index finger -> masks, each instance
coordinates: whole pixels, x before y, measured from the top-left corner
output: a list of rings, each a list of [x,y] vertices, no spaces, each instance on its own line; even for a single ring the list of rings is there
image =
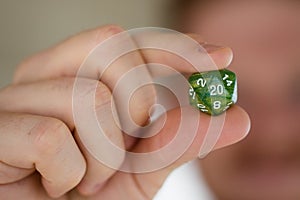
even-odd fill
[[[14,77],[14,83],[30,82],[35,81],[55,78],[63,76],[69,76],[73,77],[76,76],[78,70],[88,55],[95,47],[109,38],[124,31],[122,28],[114,25],[110,25],[104,26],[92,30],[86,31],[72,37],[57,45],[42,52],[32,56],[25,60],[19,65]],[[193,34],[186,35],[191,38],[196,42],[202,45],[203,49],[207,50],[208,55],[203,55],[204,51],[197,49],[192,49],[191,51],[194,56],[202,56],[203,59],[211,58],[215,65],[212,67],[210,62],[207,66],[203,65],[203,70],[211,70],[217,68],[224,68],[228,66],[232,59],[232,52],[230,48],[226,47],[220,47],[212,45],[203,44],[203,40],[200,36]],[[144,49],[142,52],[143,56],[147,62],[164,64],[169,66],[180,72],[187,73],[192,73],[196,71],[190,64],[183,59],[169,52],[156,50]],[[164,34],[156,34],[151,35],[153,43],[160,44],[164,43],[175,44],[180,44],[181,41],[176,41],[172,35]],[[138,38],[134,38],[139,45],[143,39],[142,37]]]

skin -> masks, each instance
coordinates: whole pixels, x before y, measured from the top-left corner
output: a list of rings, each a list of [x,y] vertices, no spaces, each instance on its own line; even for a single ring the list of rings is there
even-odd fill
[[[185,23],[182,27],[183,31],[200,33],[207,41],[232,47],[235,56],[231,67],[237,74],[240,94],[238,104],[243,106],[249,113],[251,120],[251,130],[247,138],[235,145],[213,152],[205,159],[201,161],[202,170],[209,185],[218,198],[224,200],[260,200],[270,199],[275,200],[286,199],[295,200],[300,198],[300,139],[299,135],[300,131],[299,116],[300,112],[299,89],[299,81],[300,69],[299,65],[300,41],[299,37],[300,29],[299,23],[300,15],[300,2],[288,1],[238,1],[234,0],[208,4],[204,9],[195,5],[187,11],[184,19]]]
[[[0,91],[0,199],[81,199],[107,199],[116,200],[121,198],[131,200],[152,199],[168,175],[173,169],[186,162],[197,158],[198,153],[210,121],[210,117],[202,114],[200,126],[195,139],[189,149],[176,162],[165,168],[151,173],[139,174],[124,173],[110,168],[97,161],[90,153],[80,139],[74,122],[72,110],[72,96],[74,80],[78,69],[84,59],[95,46],[109,37],[123,31],[119,26],[110,25],[87,31],[74,36],[51,48],[37,54],[23,61],[16,72],[13,83]],[[194,68],[170,54],[148,50],[150,51],[133,52],[113,63],[108,71],[106,71],[100,81],[81,76],[87,96],[91,90],[90,84],[98,84],[95,97],[97,116],[101,124],[107,128],[105,134],[119,147],[136,152],[149,152],[162,147],[173,138],[177,127],[173,125],[180,122],[180,109],[176,108],[166,113],[167,119],[164,126],[156,136],[149,139],[134,139],[123,134],[113,120],[108,120],[112,115],[111,106],[111,90],[121,76],[137,65],[147,62],[156,62],[166,64],[184,74],[194,73]],[[236,142],[245,137],[249,130],[250,124],[247,113],[238,106],[234,106],[227,112],[226,119],[220,138],[214,149],[220,148]],[[150,86],[143,88],[132,96],[131,104],[138,104],[140,109],[131,109],[130,113],[134,121],[140,125],[146,124],[148,119],[148,110],[152,105],[155,94]],[[205,47],[220,69],[228,66],[232,59],[232,52],[230,48],[207,45]],[[188,106],[189,117],[193,118],[198,115],[198,110]],[[117,108],[122,110],[122,94],[116,94],[118,98],[115,103]],[[172,36],[156,35],[160,39],[172,41]],[[115,159],[120,166],[123,162],[125,157],[119,157]],[[198,35],[190,35],[199,43],[203,42]],[[149,76],[150,71],[145,70],[141,76]],[[118,112],[118,118],[122,120],[122,112]],[[96,147],[100,150],[105,151],[100,144]],[[208,65],[203,70],[210,70]],[[164,76],[159,73],[154,76]],[[160,123],[161,118],[155,123]],[[186,130],[187,134],[192,130]]]

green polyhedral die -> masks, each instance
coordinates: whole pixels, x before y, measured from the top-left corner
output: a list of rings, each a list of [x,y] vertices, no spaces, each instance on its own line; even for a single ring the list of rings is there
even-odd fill
[[[237,81],[235,73],[231,71],[226,69],[221,69],[223,70],[218,70],[205,72],[195,73],[190,76],[188,80],[190,85],[189,92],[189,96],[190,104],[198,109],[203,112],[212,115],[219,115],[226,111],[231,106],[237,102]]]

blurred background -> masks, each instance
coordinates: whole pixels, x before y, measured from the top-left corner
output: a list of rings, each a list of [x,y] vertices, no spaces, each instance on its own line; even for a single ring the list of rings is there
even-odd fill
[[[129,1],[117,0],[28,0],[24,1],[14,0],[0,0],[0,27],[1,32],[0,43],[0,87],[3,87],[10,82],[14,71],[17,64],[25,58],[37,52],[53,45],[66,38],[83,30],[110,23],[121,25],[125,29],[147,26],[161,26],[165,23],[161,20],[167,18],[165,11],[168,5],[171,0],[131,0]]]

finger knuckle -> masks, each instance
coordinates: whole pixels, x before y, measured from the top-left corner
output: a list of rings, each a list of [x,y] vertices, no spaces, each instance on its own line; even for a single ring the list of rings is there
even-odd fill
[[[33,138],[34,147],[36,148],[38,152],[43,153],[50,154],[54,154],[58,152],[62,149],[64,144],[68,137],[70,137],[70,132],[68,128],[62,121],[52,118],[44,118],[37,123],[30,132],[30,134]]]
[[[105,106],[111,103],[112,95],[109,88],[104,84],[98,81],[85,79],[80,79],[80,92],[79,90],[80,96],[79,96],[75,98],[85,99],[89,99],[93,98],[95,99],[90,106],[93,108],[91,109],[102,109],[106,108]]]
[[[96,98],[95,105],[95,109],[97,110],[101,110],[107,106],[111,104],[112,100],[112,96],[111,92],[108,87],[101,83],[99,83],[96,89],[95,94],[95,100]]]
[[[66,93],[70,95],[71,95],[72,92],[75,79],[74,78],[66,77],[62,77],[55,79],[51,81],[51,84],[49,84],[50,90],[51,91],[58,91],[58,93]]]
[[[103,41],[103,40],[108,38],[116,34],[120,33],[124,31],[124,29],[117,25],[112,24],[108,24],[110,25],[107,25],[100,27],[95,30],[95,36],[96,34],[95,40],[96,44],[97,44]]]

